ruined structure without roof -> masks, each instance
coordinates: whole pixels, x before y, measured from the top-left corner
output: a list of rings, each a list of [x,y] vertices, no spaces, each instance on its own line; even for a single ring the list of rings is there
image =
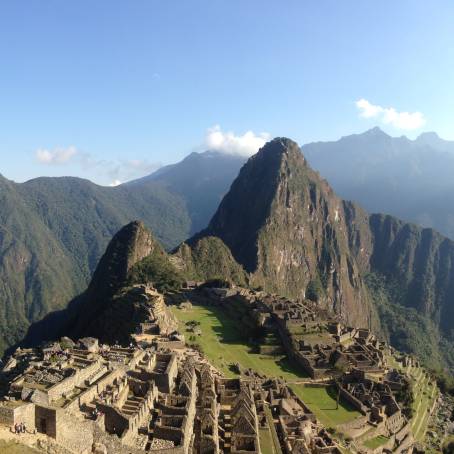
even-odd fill
[[[12,426],[20,421],[55,440],[71,452],[137,454],[150,451],[161,454],[214,453],[261,453],[266,447],[260,434],[267,430],[282,453],[341,453],[337,444],[306,405],[282,379],[268,378],[246,369],[239,378],[225,378],[198,352],[186,346],[184,338],[177,330],[177,324],[162,296],[149,286],[136,286],[131,291],[148,312],[148,320],[139,324],[131,335],[131,344],[126,346],[99,344],[95,338],[84,338],[74,342],[66,338],[38,349],[18,350],[5,365],[2,374],[8,383],[7,392],[0,405],[0,422]],[[239,289],[228,289],[229,293],[213,293],[212,289],[208,292],[211,304],[225,304],[232,295],[240,296],[258,326],[265,326],[279,334],[290,357],[301,364],[312,377],[329,379],[339,362],[345,364],[348,370],[336,381],[339,391],[363,415],[354,424],[361,424],[361,431],[371,427],[395,438],[396,446],[411,447],[407,421],[393,395],[402,385],[403,376],[385,366],[384,346],[367,331],[348,328],[318,312],[310,302],[293,302],[271,295]]]

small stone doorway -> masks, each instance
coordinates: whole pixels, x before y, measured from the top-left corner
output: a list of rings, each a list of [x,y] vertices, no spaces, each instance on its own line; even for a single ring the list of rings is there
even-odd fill
[[[47,420],[44,418],[40,418],[39,421],[38,427],[38,431],[42,433],[47,434]]]

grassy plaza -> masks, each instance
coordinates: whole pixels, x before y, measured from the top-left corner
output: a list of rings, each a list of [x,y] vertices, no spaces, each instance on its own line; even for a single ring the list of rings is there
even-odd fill
[[[272,377],[282,377],[288,380],[299,380],[307,377],[304,371],[290,363],[285,356],[274,356],[251,353],[252,346],[248,344],[247,334],[239,321],[234,319],[219,307],[194,305],[188,310],[182,310],[175,306],[170,307],[179,322],[181,331],[185,334],[187,342],[199,345],[203,352],[213,365],[229,377],[237,376],[230,366],[235,363],[239,363],[244,368],[250,368],[259,373]],[[200,323],[198,327],[200,334],[196,335],[187,330],[186,323],[194,320]]]
[[[187,342],[199,345],[210,362],[227,376],[232,377],[237,375],[229,366],[234,363],[239,363],[242,367],[249,368],[266,375],[274,377],[283,377],[291,383],[308,377],[304,371],[297,369],[287,358],[280,356],[276,357],[251,353],[251,346],[247,344],[246,335],[241,324],[222,309],[216,306],[207,306],[193,305],[191,309],[182,310],[175,306],[170,307],[172,311],[179,320],[181,331],[185,334]],[[294,391],[307,405],[324,425],[334,427],[357,418],[361,414],[341,399],[339,406],[336,410],[336,397],[334,388],[330,387],[315,388],[301,384],[294,383],[290,385]],[[199,323],[200,335],[195,335],[187,330],[186,323],[195,320]]]

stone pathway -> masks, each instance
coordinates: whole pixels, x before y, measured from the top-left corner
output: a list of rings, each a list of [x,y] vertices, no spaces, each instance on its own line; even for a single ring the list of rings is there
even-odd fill
[[[18,435],[12,432],[10,428],[5,426],[0,426],[0,440],[16,442],[36,449],[36,445],[39,439],[45,440],[48,438],[42,434],[35,434],[27,433]]]
[[[20,434],[20,435],[13,433],[9,427],[0,425],[0,440],[3,440],[7,442],[15,442],[33,449],[37,452],[43,452],[55,454],[71,454],[71,451],[60,445],[54,440],[44,434],[38,433],[34,434],[30,433]]]

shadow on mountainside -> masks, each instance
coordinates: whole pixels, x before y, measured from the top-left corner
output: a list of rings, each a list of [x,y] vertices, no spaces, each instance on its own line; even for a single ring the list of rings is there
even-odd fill
[[[69,326],[72,319],[74,319],[82,302],[84,301],[84,292],[71,300],[65,309],[54,311],[48,314],[42,319],[31,324],[28,329],[26,334],[22,340],[5,350],[5,357],[12,354],[17,348],[30,348],[41,344],[44,342],[58,339],[69,334],[66,331]]]

